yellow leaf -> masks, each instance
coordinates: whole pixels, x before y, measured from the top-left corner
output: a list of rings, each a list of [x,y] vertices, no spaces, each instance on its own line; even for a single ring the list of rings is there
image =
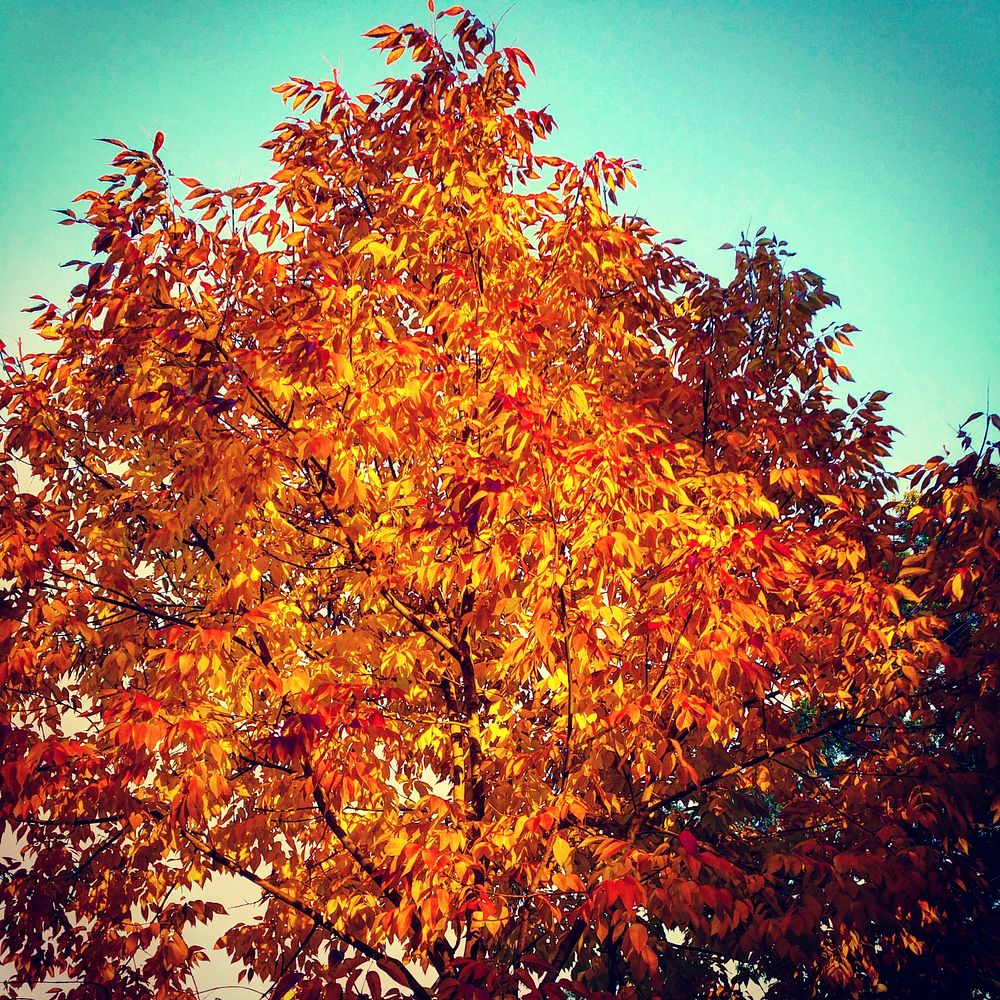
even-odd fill
[[[567,870],[569,866],[569,862],[572,855],[572,849],[569,843],[558,835],[553,841],[552,850],[553,856],[561,868]]]

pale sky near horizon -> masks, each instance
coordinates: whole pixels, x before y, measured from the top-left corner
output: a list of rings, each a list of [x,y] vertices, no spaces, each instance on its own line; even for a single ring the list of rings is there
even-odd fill
[[[514,0],[485,0],[476,11],[484,20],[500,20],[500,42],[524,48],[539,70],[526,93],[527,106],[547,106],[560,126],[549,148],[577,160],[598,149],[638,159],[645,165],[629,204],[667,237],[682,237],[695,264],[721,276],[730,274],[730,257],[715,248],[765,224],[799,252],[793,262],[821,273],[844,304],[838,319],[862,329],[847,359],[862,391],[890,390],[886,416],[905,433],[892,458],[896,466],[927,457],[953,441],[952,429],[972,410],[984,409],[992,375],[993,407],[1000,398],[1000,207],[997,176],[1000,9],[995,3],[723,2],[590,2],[586,0]],[[360,33],[380,22],[430,21],[424,0],[371,2],[134,0],[6,0],[0,32],[0,338],[12,344],[29,326],[20,309],[34,292],[62,300],[76,275],[57,264],[87,254],[82,230],[57,226],[54,213],[102,174],[112,149],[92,140],[107,135],[146,147],[157,130],[165,131],[164,158],[172,170],[222,186],[267,175],[268,163],[259,145],[283,114],[279,98],[268,89],[291,75],[321,78],[337,65],[348,90],[365,93],[384,74]]]

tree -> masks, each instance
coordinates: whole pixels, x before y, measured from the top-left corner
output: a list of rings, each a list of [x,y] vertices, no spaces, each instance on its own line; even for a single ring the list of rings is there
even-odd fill
[[[262,914],[221,937],[228,960],[273,997],[732,996],[732,981],[770,983],[769,997],[920,996],[942,984],[987,996],[996,941],[997,416],[977,453],[912,469],[917,498],[897,509],[880,393],[838,404],[851,326],[819,324],[836,297],[764,230],[739,242],[729,284],[702,273],[638,218],[613,213],[637,165],[599,153],[580,165],[537,152],[553,119],[520,103],[527,57],[457,6],[442,13],[450,38],[414,25],[370,31],[389,63],[409,53],[415,75],[383,82],[378,96],[349,97],[337,82],[296,79],[277,88],[293,110],[268,143],[277,169],[270,181],[218,191],[167,170],[159,134],[148,153],[116,140],[112,171],[65,221],[93,229],[93,254],[65,309],[41,299],[35,323],[50,352],[5,360],[0,563],[3,585],[0,821],[16,849],[0,886],[0,957],[13,965],[12,989],[55,980],[59,997],[194,997],[192,928],[220,914],[212,874],[234,874],[261,894]]]

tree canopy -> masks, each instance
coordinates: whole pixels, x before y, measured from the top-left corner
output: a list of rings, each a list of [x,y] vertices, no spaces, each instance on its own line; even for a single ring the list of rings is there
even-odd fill
[[[64,221],[92,229],[93,250],[65,307],[39,299],[34,326],[52,348],[24,358],[4,352],[0,530],[0,816],[9,863],[0,881],[0,959],[10,964],[10,990],[51,983],[60,998],[193,997],[203,950],[188,940],[223,911],[213,874],[235,875],[262,898],[260,910],[218,942],[236,975],[275,998],[722,997],[753,981],[774,997],[923,996],[938,986],[987,997],[997,952],[998,417],[979,414],[964,432],[966,451],[913,468],[905,500],[885,467],[892,433],[880,415],[886,392],[848,396],[842,355],[855,328],[828,318],[837,297],[765,229],[740,239],[728,283],[704,273],[642,220],[615,207],[638,165],[598,152],[580,165],[540,151],[554,121],[521,101],[530,59],[457,6],[423,26],[380,26],[369,33],[390,64],[407,55],[415,71],[354,97],[333,80],[294,79],[277,88],[292,110],[267,143],[276,167],[270,180],[218,191],[167,169],[161,133],[147,152],[115,139],[112,170]]]

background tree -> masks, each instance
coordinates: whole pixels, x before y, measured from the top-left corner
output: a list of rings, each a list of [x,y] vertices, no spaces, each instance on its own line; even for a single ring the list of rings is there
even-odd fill
[[[406,996],[730,996],[730,978],[773,982],[769,996],[920,995],[945,982],[987,995],[997,899],[990,846],[996,815],[997,443],[913,470],[919,495],[903,528],[883,464],[892,431],[878,417],[883,393],[836,403],[850,327],[816,319],[836,299],[765,230],[740,241],[731,283],[704,276],[640,219],[612,213],[636,165],[599,153],[579,166],[535,151],[554,123],[520,104],[528,58],[459,7],[445,11],[448,39],[415,25],[371,31],[390,63],[409,54],[417,72],[353,99],[336,82],[295,79],[279,88],[295,114],[275,130],[273,179],[218,192],[166,170],[159,134],[149,152],[119,146],[111,172],[66,220],[93,228],[93,253],[66,309],[41,300],[36,325],[52,352],[6,363],[0,571],[4,580],[1,820],[19,847],[0,886],[0,956],[15,966],[14,990],[57,977],[67,997],[194,996],[191,928],[221,913],[208,878],[227,871],[260,891],[263,914],[221,937],[228,958],[277,997]]]

